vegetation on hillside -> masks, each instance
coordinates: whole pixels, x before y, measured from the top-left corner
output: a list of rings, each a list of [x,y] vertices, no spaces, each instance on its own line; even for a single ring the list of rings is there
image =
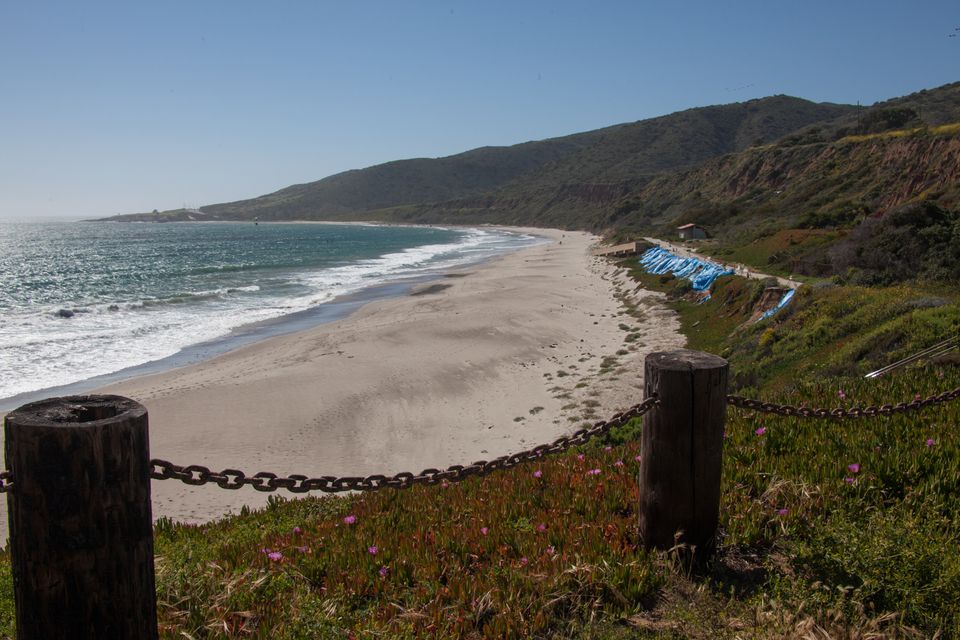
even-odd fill
[[[778,145],[751,149],[744,152],[719,158],[687,172],[662,176],[618,204],[604,220],[610,227],[670,230],[682,220],[696,220],[721,237],[768,234],[783,228],[808,228],[812,226],[850,226],[870,215],[880,214],[914,200],[933,200],[952,208],[960,199],[960,130],[947,126],[936,129],[875,136],[804,145]]]
[[[682,329],[691,348],[719,354],[731,361],[734,388],[754,392],[775,388],[789,388],[797,378],[834,377],[858,377],[960,333],[960,300],[956,291],[912,284],[878,287],[839,285],[824,281],[801,287],[789,305],[768,320],[752,321],[756,303],[765,287],[765,282],[726,276],[715,281],[710,300],[702,302],[689,295],[689,283],[669,276],[648,275],[632,260],[624,264],[645,288],[667,292],[669,305],[680,314]]]
[[[955,82],[932,89],[925,89],[915,93],[881,102],[869,107],[852,111],[837,118],[833,121],[814,126],[818,131],[807,130],[800,135],[812,135],[821,140],[835,139],[847,135],[907,128],[913,125],[936,127],[942,125],[960,122],[960,82]]]

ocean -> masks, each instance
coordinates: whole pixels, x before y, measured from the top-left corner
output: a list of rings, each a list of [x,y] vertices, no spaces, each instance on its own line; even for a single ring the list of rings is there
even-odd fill
[[[441,276],[442,272],[543,241],[535,236],[503,230],[406,226],[242,223],[175,223],[153,224],[63,222],[59,223],[0,223],[0,410],[12,409],[45,389],[58,396],[125,377],[197,361],[259,338],[297,330],[339,317],[370,299],[404,293],[412,283]]]

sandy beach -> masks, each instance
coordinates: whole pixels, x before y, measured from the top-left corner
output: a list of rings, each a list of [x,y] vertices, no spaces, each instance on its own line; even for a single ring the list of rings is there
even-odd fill
[[[181,464],[312,476],[386,474],[488,459],[547,442],[588,422],[601,419],[642,400],[643,359],[648,352],[684,346],[676,317],[660,303],[660,295],[640,290],[612,265],[589,254],[597,238],[586,233],[530,230],[553,241],[447,274],[437,281],[416,286],[409,296],[372,302],[346,318],[298,333],[268,339],[195,365],[126,381],[97,391],[128,396],[145,404],[150,414],[151,456]],[[228,492],[213,485],[194,487],[173,480],[152,482],[154,516],[192,522],[208,521],[245,506],[262,507],[269,495],[247,488]],[[637,305],[643,317],[639,319],[625,313],[624,300]],[[0,535],[6,539],[6,513],[3,509]]]

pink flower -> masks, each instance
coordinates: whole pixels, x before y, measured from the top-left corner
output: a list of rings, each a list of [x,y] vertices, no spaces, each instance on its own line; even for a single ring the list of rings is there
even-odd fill
[[[617,460],[614,464],[614,466],[619,467],[625,466],[622,460]]]
[[[851,477],[845,477],[844,480],[844,482],[850,485],[854,484],[855,482],[855,478]]]
[[[782,508],[777,511],[778,516],[786,516],[788,513],[788,509],[784,508]]]
[[[546,553],[550,555],[554,555],[555,554],[555,550],[554,546],[551,545],[546,548]]]
[[[585,457],[585,455],[581,453],[577,455],[577,459],[580,461],[583,461]]]
[[[376,546],[372,546],[368,547],[368,553],[372,555],[376,555],[378,552],[378,547]]]
[[[586,475],[598,475],[602,472],[601,471],[600,469],[591,469],[586,472]]]
[[[636,457],[635,455],[635,461],[639,463],[640,461],[641,463],[641,455],[637,455]]]
[[[278,551],[275,551],[268,554],[268,558],[272,561],[277,562],[281,560],[283,556],[282,557],[282,553]]]
[[[543,474],[542,475],[542,471],[538,469],[539,470],[534,471],[532,475],[533,475],[534,478],[541,478]]]
[[[759,437],[763,436],[766,432],[766,428],[764,427],[760,427],[755,430],[755,434]]]
[[[445,489],[449,487],[450,486],[448,482],[445,480],[443,480],[440,487]]]
[[[537,530],[540,532],[542,532],[546,531],[547,527],[544,523],[542,523],[537,526]]]
[[[310,551],[309,547],[305,546],[300,546],[295,548],[302,553],[307,553]]]
[[[612,446],[608,446],[610,445],[606,446],[605,445],[604,450],[605,452],[609,452],[612,451]]]
[[[267,554],[271,553],[271,549],[269,548],[264,547],[260,549],[260,552],[263,554]]]
[[[852,463],[847,466],[848,471],[855,474],[860,472],[860,464],[858,463]]]
[[[845,392],[841,389],[839,390],[838,391],[838,396],[841,400],[846,399],[847,396],[846,396]]]
[[[931,447],[935,445],[936,441],[932,438],[928,438],[926,441],[926,445],[927,447]]]
[[[294,535],[298,535],[301,534],[301,529],[299,526],[295,526],[293,529],[293,533]]]
[[[343,518],[343,522],[348,525],[351,525],[355,523],[357,519],[355,515],[349,515]]]
[[[378,571],[379,575],[383,578],[384,578],[388,575],[389,571],[388,567],[386,566],[382,566]]]
[[[528,558],[526,557],[521,557],[520,562],[521,565],[525,565],[528,564]]]
[[[488,533],[489,529],[486,527],[481,527],[480,531],[482,535],[486,536]]]

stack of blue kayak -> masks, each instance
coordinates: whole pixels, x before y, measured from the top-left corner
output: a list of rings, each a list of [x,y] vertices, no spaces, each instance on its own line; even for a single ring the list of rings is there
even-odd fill
[[[697,258],[681,258],[674,255],[667,250],[659,247],[654,247],[643,253],[640,259],[640,263],[648,273],[659,275],[670,273],[677,278],[684,278],[691,281],[693,290],[698,291],[708,291],[716,279],[725,275],[732,275],[734,271],[722,265]]]
[[[669,251],[659,247],[655,247],[648,250],[641,255],[639,262],[648,273],[659,275],[669,273],[678,278],[685,278],[691,282],[693,291],[708,293],[704,296],[700,297],[699,301],[704,302],[710,298],[709,289],[717,278],[727,275],[733,275],[735,271],[723,265],[693,257],[683,258],[676,256]],[[775,307],[763,313],[759,320],[768,318],[787,305],[794,295],[795,291],[790,289],[781,298]]]

